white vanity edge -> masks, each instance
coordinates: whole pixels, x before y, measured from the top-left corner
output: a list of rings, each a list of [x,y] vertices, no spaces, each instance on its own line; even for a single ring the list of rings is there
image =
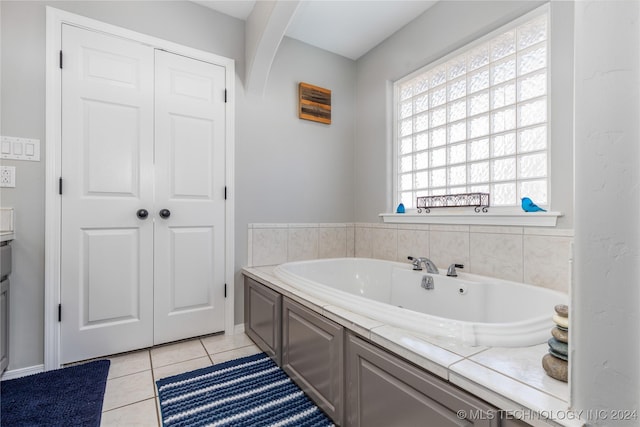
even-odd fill
[[[272,274],[273,266],[246,267],[241,270],[244,275],[262,283],[308,308],[328,318],[405,359],[458,386],[515,416],[521,415],[527,417],[524,421],[534,426],[564,426],[571,427],[585,425],[578,420],[571,418],[568,400],[568,385],[558,382],[559,386],[566,389],[567,400],[557,397],[549,390],[534,387],[519,380],[472,360],[473,356],[489,349],[488,347],[468,347],[445,343],[436,338],[426,336],[418,337],[397,328],[386,325],[380,322],[335,306],[308,295],[284,283]],[[545,420],[548,415],[552,416],[553,420]],[[531,351],[539,351],[534,346]]]
[[[10,241],[15,239],[15,234],[12,232],[0,232],[0,242]]]

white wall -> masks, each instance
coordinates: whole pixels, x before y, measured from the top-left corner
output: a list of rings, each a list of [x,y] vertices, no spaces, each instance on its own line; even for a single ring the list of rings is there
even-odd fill
[[[575,80],[576,84],[575,115],[575,277],[572,296],[574,318],[571,325],[572,359],[571,385],[575,409],[602,411],[609,418],[593,417],[589,425],[638,425],[638,418],[615,422],[609,409],[616,409],[640,412],[640,102],[640,3],[636,1],[611,2],[599,1],[576,2],[575,26],[576,54]]]
[[[242,78],[244,74],[244,22],[187,1],[91,1],[84,2],[50,1],[1,1],[1,134],[41,139],[42,158],[40,162],[2,161],[17,168],[16,189],[0,189],[2,207],[14,207],[16,214],[16,235],[12,281],[11,341],[10,370],[43,364],[44,260],[44,171],[47,144],[44,139],[45,73],[45,6],[48,5],[136,31],[234,59],[236,63],[236,147],[236,188],[231,188],[236,202],[236,272],[246,264],[246,233],[248,221],[283,219],[299,222],[311,220],[344,221],[352,219],[352,172],[353,108],[355,96],[355,62],[285,38],[277,55],[264,97],[245,96]],[[327,126],[297,120],[297,81],[304,81],[332,89],[334,97],[334,124]],[[236,324],[242,321],[242,287],[239,281],[237,300]]]
[[[391,128],[391,83],[503,25],[544,3],[533,1],[443,1],[437,3],[423,14],[358,60],[358,85],[356,137],[355,189],[356,221],[375,221],[379,213],[392,211],[391,190]],[[552,85],[550,89],[551,97],[551,174],[552,184],[550,201],[552,209],[564,213],[557,224],[561,228],[571,228],[573,223],[572,138],[573,6],[572,2],[552,2],[551,45],[551,67]]]

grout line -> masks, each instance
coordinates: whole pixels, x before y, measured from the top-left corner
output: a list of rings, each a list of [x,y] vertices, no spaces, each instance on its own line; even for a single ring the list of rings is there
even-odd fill
[[[157,425],[159,427],[162,425],[161,409],[160,408],[159,396],[157,394],[154,399],[154,403],[156,415],[156,419]]]
[[[216,365],[215,364],[212,359],[210,354],[203,342],[202,338],[199,338],[200,343],[202,346],[204,350],[207,357],[211,363],[212,365]]]

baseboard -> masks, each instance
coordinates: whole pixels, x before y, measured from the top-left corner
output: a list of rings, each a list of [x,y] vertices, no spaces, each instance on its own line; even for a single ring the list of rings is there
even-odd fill
[[[44,364],[40,364],[42,365],[37,365],[29,367],[22,368],[5,371],[0,380],[8,380],[26,376],[39,373],[44,372]]]
[[[234,325],[234,335],[237,334],[243,334],[245,331],[245,326],[243,322],[242,324],[238,324]]]

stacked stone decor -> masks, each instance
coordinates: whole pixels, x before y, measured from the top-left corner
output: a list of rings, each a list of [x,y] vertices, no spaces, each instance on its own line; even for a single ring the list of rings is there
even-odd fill
[[[553,320],[557,325],[551,330],[552,338],[548,339],[549,351],[542,359],[542,365],[546,373],[553,378],[566,382],[568,381],[568,329],[569,325],[568,312],[568,306],[564,305],[556,305]]]

